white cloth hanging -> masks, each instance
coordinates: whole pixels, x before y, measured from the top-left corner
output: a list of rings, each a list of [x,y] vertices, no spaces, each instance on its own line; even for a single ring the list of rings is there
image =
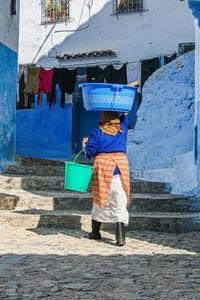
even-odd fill
[[[138,62],[131,62],[127,64],[127,81],[128,83],[135,82],[135,81],[139,80],[141,86],[141,61],[136,61]],[[139,87],[139,92],[141,91]]]

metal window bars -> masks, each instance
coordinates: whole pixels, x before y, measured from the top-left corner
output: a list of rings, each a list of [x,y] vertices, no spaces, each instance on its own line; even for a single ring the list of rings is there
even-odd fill
[[[130,13],[139,12],[143,11],[143,0],[113,0],[113,14],[117,15],[119,14],[123,14]]]
[[[41,23],[44,24],[58,22],[65,22],[69,20],[69,1],[71,0],[41,0]]]

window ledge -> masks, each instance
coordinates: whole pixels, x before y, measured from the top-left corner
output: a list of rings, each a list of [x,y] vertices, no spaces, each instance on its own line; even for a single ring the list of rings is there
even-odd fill
[[[138,14],[143,15],[141,14],[150,10],[148,9],[144,9],[140,11],[132,11],[116,14],[117,13],[113,14],[109,14],[112,16],[116,16],[114,17],[118,16],[117,17],[121,16],[125,16],[129,15]]]

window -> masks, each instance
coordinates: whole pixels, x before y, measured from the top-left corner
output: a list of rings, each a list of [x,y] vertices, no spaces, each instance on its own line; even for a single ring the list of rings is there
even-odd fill
[[[69,19],[69,0],[41,0],[41,23],[44,24],[55,22],[59,22],[68,21]]]
[[[117,15],[119,14],[130,13],[139,11],[139,12],[143,11],[143,0],[113,0],[113,9],[114,7],[113,13]]]

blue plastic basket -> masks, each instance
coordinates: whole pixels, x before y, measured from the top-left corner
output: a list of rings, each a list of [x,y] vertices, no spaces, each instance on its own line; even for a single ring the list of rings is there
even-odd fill
[[[131,111],[137,89],[137,87],[118,84],[95,83],[84,83],[79,85],[82,89],[83,100],[84,106],[87,111],[110,111],[127,112]]]

